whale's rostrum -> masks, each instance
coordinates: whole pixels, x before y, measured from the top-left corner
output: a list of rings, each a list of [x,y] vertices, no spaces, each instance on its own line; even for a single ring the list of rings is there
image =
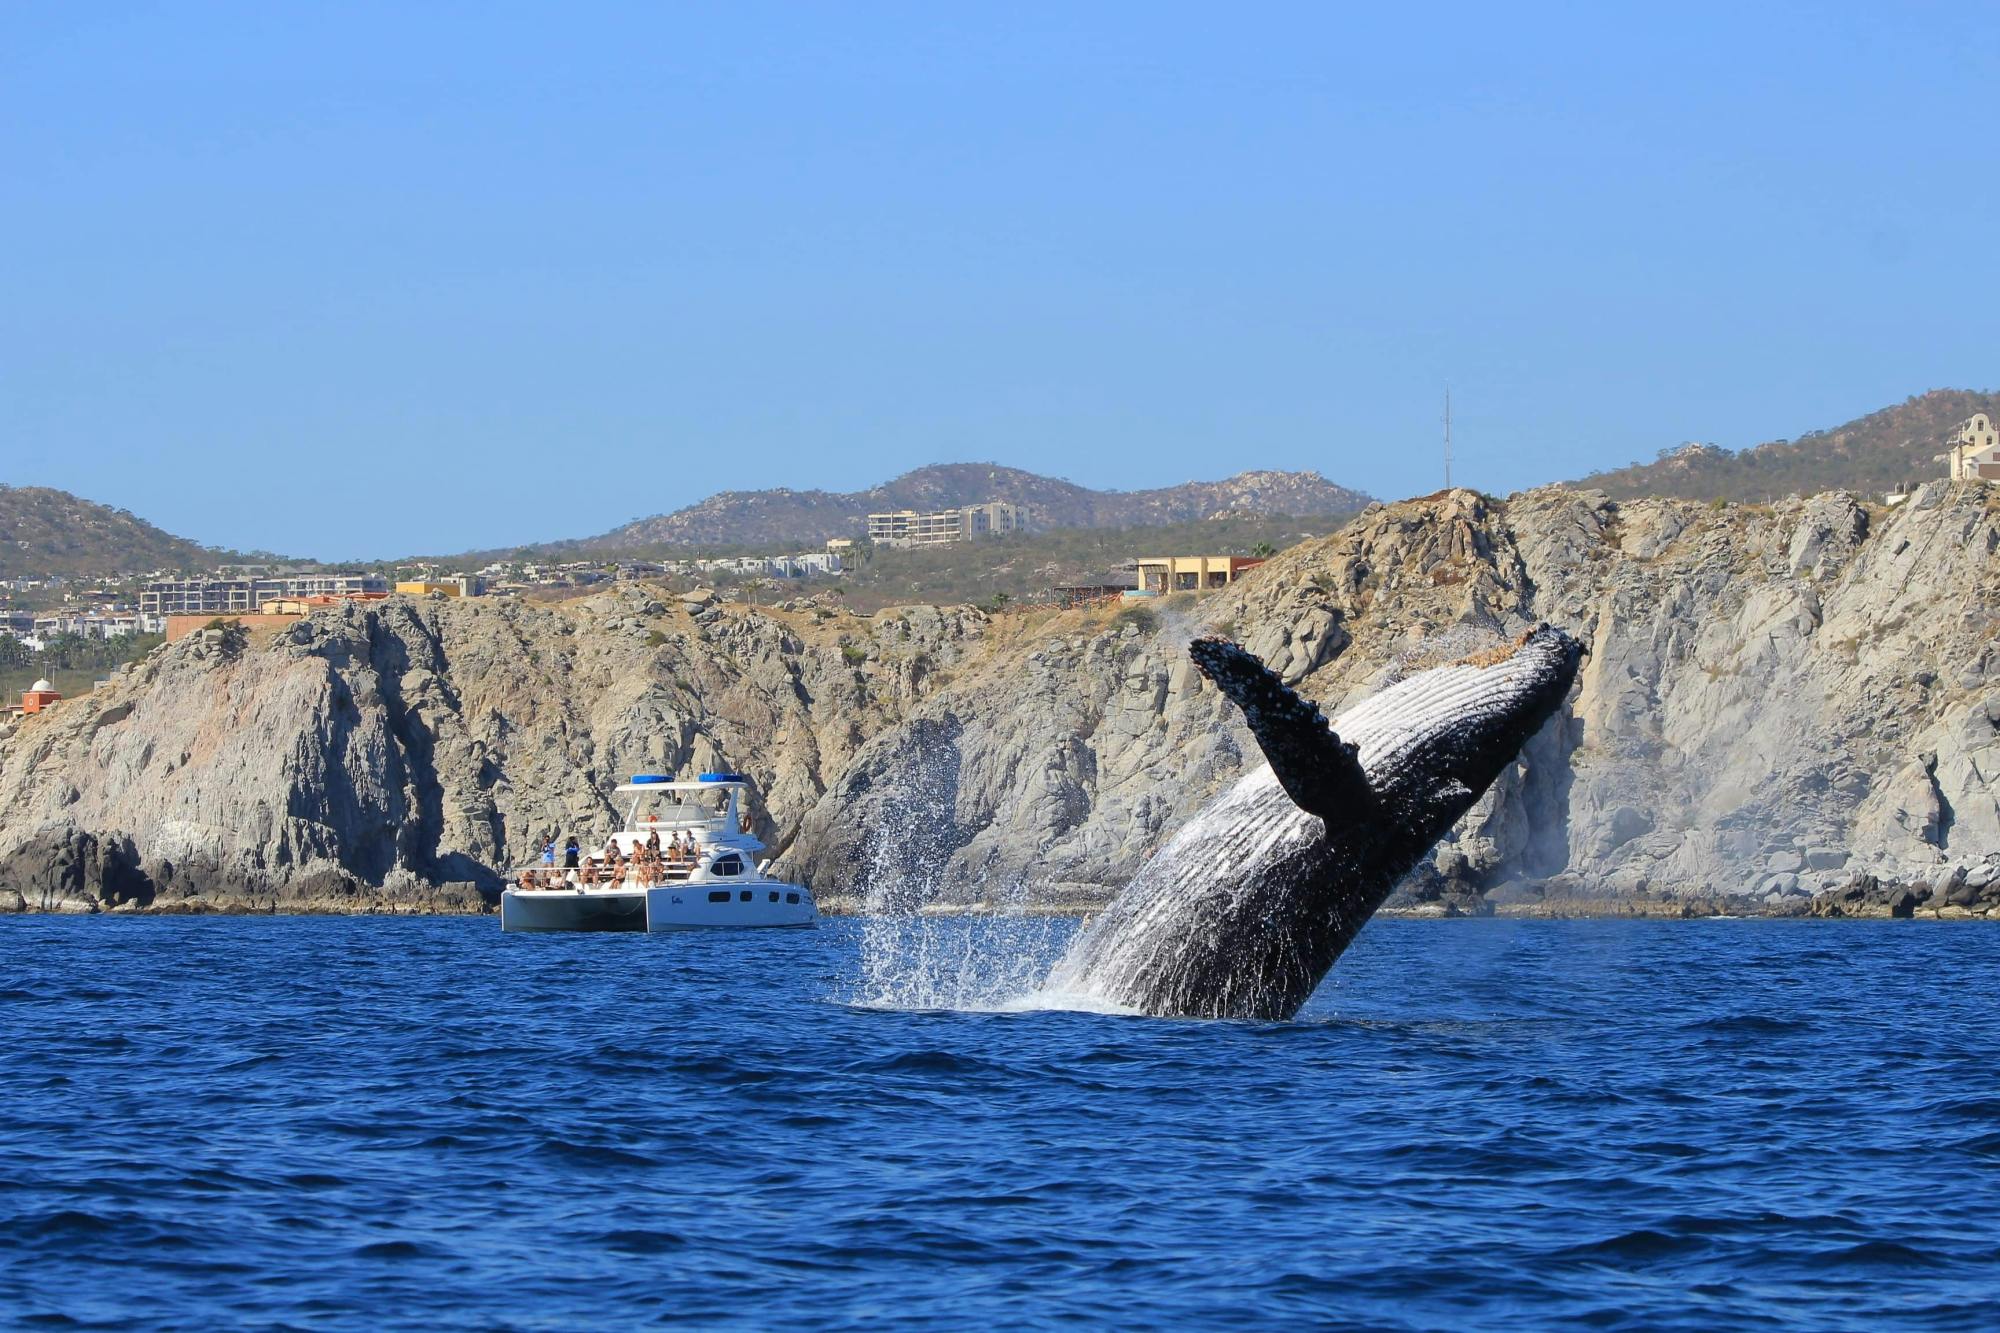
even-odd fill
[[[1559,707],[1571,688],[1583,649],[1571,636],[1544,624],[1506,650],[1415,673],[1357,704],[1329,725],[1315,705],[1295,693],[1254,656],[1226,639],[1196,639],[1189,651],[1200,670],[1240,707],[1268,762],[1246,774],[1177,831],[1103,913],[1080,932],[1050,976],[1044,992],[1156,1015],[1288,1018],[1305,1002],[1355,934],[1401,879],[1472,805]]]

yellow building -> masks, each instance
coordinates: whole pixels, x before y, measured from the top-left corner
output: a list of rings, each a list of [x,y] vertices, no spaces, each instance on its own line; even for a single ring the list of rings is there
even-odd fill
[[[1229,556],[1179,556],[1139,559],[1136,563],[1139,587],[1129,596],[1158,596],[1176,592],[1201,591],[1224,587],[1239,578],[1244,571],[1264,562],[1258,558]]]

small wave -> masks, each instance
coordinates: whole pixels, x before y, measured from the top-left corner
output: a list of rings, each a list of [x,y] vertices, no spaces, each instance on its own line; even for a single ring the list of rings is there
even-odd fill
[[[1781,1018],[1766,1014],[1746,1013],[1709,1017],[1690,1021],[1682,1025],[1681,1031],[1710,1033],[1721,1035],[1788,1035],[1811,1031],[1813,1025],[1805,1020]]]
[[[598,1167],[628,1166],[653,1167],[661,1164],[657,1159],[611,1146],[578,1144],[560,1139],[549,1139],[540,1146],[540,1152],[585,1166]]]
[[[996,1062],[937,1049],[906,1051],[884,1059],[859,1061],[847,1066],[851,1073],[937,1073],[959,1076],[978,1074],[1011,1074],[1009,1067]]]
[[[675,1074],[700,1079],[723,1086],[733,1086],[764,1083],[785,1077],[785,1071],[775,1068],[751,1066],[727,1057],[710,1057],[674,1063],[671,1067]],[[649,1064],[644,1072],[650,1072],[653,1066]]]
[[[1987,1123],[2000,1124],[2000,1098],[1985,1097],[1940,1100],[1923,1108],[1922,1114],[1928,1117],[1933,1116],[1949,1119]]]
[[[394,1240],[369,1243],[355,1248],[350,1252],[358,1258],[373,1259],[409,1260],[429,1257],[434,1253],[429,1247],[406,1240]]]
[[[1557,1257],[1582,1260],[1637,1260],[1663,1258],[1688,1253],[1706,1247],[1709,1243],[1705,1237],[1668,1232],[1650,1228],[1640,1228],[1597,1241],[1572,1246],[1557,1252]]]
[[[28,1235],[51,1238],[81,1238],[108,1234],[118,1229],[120,1223],[81,1210],[64,1209],[27,1221],[22,1228]]]
[[[665,1253],[685,1248],[689,1244],[685,1237],[672,1232],[638,1229],[622,1229],[601,1234],[596,1241],[606,1248],[617,1252],[640,1255]]]
[[[1808,1261],[1816,1266],[1842,1268],[1854,1265],[1867,1265],[1901,1269],[1939,1267],[1948,1262],[1942,1256],[1922,1251],[1900,1242],[1876,1239],[1841,1249],[1815,1253]]]

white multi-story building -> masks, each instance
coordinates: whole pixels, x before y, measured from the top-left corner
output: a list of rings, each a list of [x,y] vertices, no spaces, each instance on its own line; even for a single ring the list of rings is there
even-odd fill
[[[803,578],[838,574],[845,568],[839,556],[830,553],[811,552],[791,555],[731,557],[691,561],[692,570],[703,572],[723,572],[749,577]]]
[[[991,502],[936,511],[901,510],[869,514],[869,537],[875,544],[896,547],[947,545],[979,537],[1026,530],[1028,525],[1025,508],[1007,502]]]
[[[33,638],[43,642],[55,636],[67,634],[86,638],[107,639],[126,637],[136,634],[159,632],[161,625],[158,619],[135,613],[121,612],[65,612],[34,617],[32,623]]]
[[[279,598],[299,598],[317,596],[358,596],[388,593],[390,584],[380,575],[344,573],[315,573],[296,575],[252,577],[173,579],[149,582],[140,592],[140,612],[146,616],[242,614],[255,613],[264,603]]]

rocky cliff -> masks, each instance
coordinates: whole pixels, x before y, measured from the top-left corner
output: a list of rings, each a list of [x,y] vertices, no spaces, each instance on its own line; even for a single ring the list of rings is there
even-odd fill
[[[2000,491],[1935,485],[1888,513],[1836,493],[1760,507],[1626,500],[1552,487],[1496,502],[1462,490],[1369,511],[1338,534],[1289,550],[1228,590],[1122,609],[987,617],[967,609],[904,608],[865,619],[825,610],[765,611],[623,590],[560,605],[403,600],[321,613],[262,643],[218,631],[166,647],[93,694],[21,723],[0,745],[0,899],[28,905],[468,906],[496,887],[493,872],[557,829],[599,834],[613,821],[606,790],[635,768],[742,767],[765,787],[759,826],[788,867],[831,895],[867,886],[899,902],[1099,901],[1132,873],[1165,832],[1257,757],[1239,721],[1187,663],[1185,642],[1203,631],[1234,635],[1332,712],[1405,671],[1472,652],[1541,619],[1566,625],[1592,648],[1574,699],[1407,888],[1415,901],[1727,900],[1784,909],[1985,911],[2000,894]]]
[[[1883,519],[1841,493],[1762,508],[1635,502],[1551,487],[1498,504],[1464,491],[1368,512],[1337,536],[1293,549],[1234,588],[1188,604],[1057,621],[1012,653],[989,656],[867,748],[804,821],[789,863],[821,883],[870,878],[938,895],[1001,902],[1018,896],[1095,898],[1128,877],[1165,831],[1239,772],[1253,748],[1240,723],[1188,665],[1183,644],[1196,631],[1235,635],[1332,714],[1406,670],[1461,655],[1543,619],[1567,626],[1592,647],[1574,701],[1440,849],[1414,896],[1521,903],[1556,897],[1738,898],[1774,907],[1856,887],[1849,906],[1882,902],[1873,885],[1916,885],[1985,907],[2000,849],[2000,491],[1934,486]]]
[[[777,844],[867,738],[894,726],[968,652],[980,651],[987,623],[976,610],[919,608],[870,619],[725,610],[709,593],[662,599],[630,589],[556,606],[493,600],[403,599],[326,611],[255,642],[239,629],[214,629],[160,649],[95,692],[17,724],[0,749],[0,904],[182,906],[475,908],[500,886],[496,869],[524,862],[540,838],[611,827],[609,789],[632,771],[736,766],[755,776],[765,796],[754,821]]]

